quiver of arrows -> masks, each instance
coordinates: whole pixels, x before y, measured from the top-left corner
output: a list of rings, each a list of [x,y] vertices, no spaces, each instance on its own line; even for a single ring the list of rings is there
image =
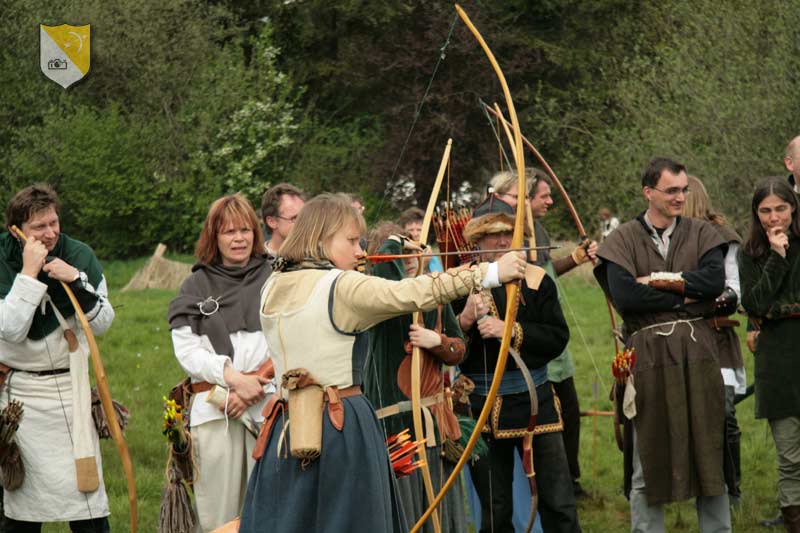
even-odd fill
[[[0,413],[0,479],[5,490],[12,491],[20,487],[24,481],[25,473],[20,451],[15,438],[16,433],[23,415],[23,404],[13,399]]]
[[[447,210],[443,213],[435,212],[432,222],[438,245],[441,252],[460,252],[459,256],[441,256],[444,271],[462,264],[468,264],[474,260],[474,246],[463,238],[463,229],[472,217],[470,210],[465,208],[455,210]]]
[[[425,459],[414,460],[419,442],[413,441],[409,434],[409,430],[405,429],[399,433],[388,437],[386,441],[391,464],[397,479],[410,475],[415,470],[425,465]]]

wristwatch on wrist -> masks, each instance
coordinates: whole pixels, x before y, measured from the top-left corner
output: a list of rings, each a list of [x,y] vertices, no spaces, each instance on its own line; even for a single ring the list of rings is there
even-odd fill
[[[79,288],[81,289],[85,288],[88,284],[88,277],[85,272],[79,271],[77,277],[69,284],[75,288]]]

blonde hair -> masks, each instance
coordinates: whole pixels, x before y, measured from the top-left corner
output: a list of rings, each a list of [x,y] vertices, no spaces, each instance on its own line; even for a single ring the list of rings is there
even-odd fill
[[[705,220],[719,226],[726,225],[727,221],[723,215],[715,211],[708,195],[707,191],[702,182],[699,178],[690,175],[688,178],[688,185],[691,193],[686,196],[686,200],[683,212],[684,216],[694,218]]]
[[[507,194],[512,187],[517,184],[518,177],[515,171],[501,171],[492,177],[489,184],[495,194],[500,195]],[[550,179],[548,175],[540,169],[531,167],[525,167],[526,187],[526,196],[530,197],[533,190],[533,193],[540,180],[550,184]]]
[[[288,236],[279,249],[278,255],[290,261],[301,261],[307,258],[314,259],[328,259],[328,246],[335,235],[344,229],[351,222],[355,223],[362,235],[366,232],[366,225],[363,217],[351,204],[351,196],[341,193],[324,193],[315,197],[305,204]]]
[[[495,174],[491,179],[489,184],[494,193],[498,195],[507,194],[510,189],[517,183],[517,179],[516,175],[509,171],[502,171]]]

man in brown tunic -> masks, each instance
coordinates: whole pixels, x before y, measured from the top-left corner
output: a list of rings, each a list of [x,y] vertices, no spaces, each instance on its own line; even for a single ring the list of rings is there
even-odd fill
[[[713,315],[715,298],[724,290],[724,240],[707,221],[680,217],[688,190],[688,178],[684,166],[666,158],[656,158],[650,162],[642,178],[643,193],[648,202],[648,209],[633,220],[622,225],[603,242],[597,254],[601,261],[595,269],[595,275],[623,318],[626,347],[635,349],[636,359],[625,395],[626,439],[626,491],[630,496],[632,532],[664,532],[663,504],[696,497],[700,531],[731,531],[730,513],[723,475],[724,390],[713,332],[704,319]]]

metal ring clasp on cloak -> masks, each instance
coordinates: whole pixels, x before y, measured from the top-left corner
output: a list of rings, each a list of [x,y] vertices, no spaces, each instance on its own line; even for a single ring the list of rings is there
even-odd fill
[[[200,313],[206,316],[210,316],[216,313],[219,309],[219,297],[216,298],[209,296],[204,301],[197,303]],[[213,309],[207,311],[206,306],[209,304],[213,305]]]

